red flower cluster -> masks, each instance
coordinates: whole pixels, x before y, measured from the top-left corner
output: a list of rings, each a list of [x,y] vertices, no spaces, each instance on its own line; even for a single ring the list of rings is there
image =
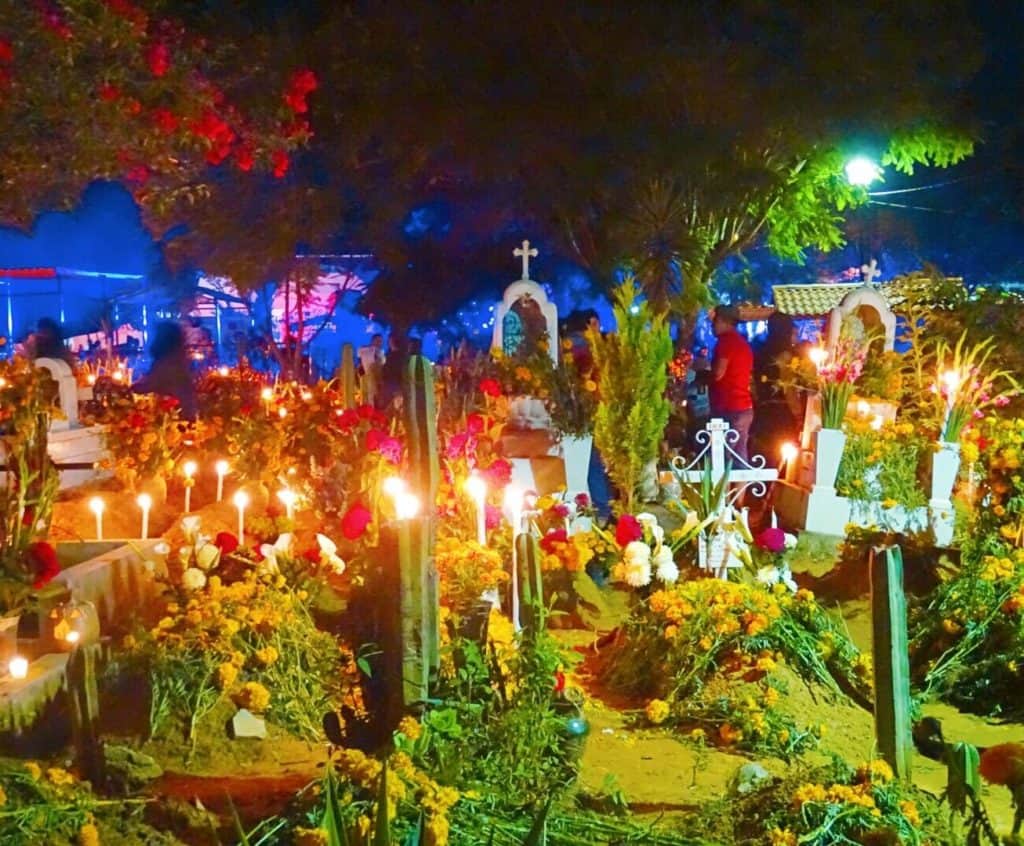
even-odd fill
[[[167,108],[161,107],[154,110],[153,115],[153,124],[159,131],[166,135],[173,133],[178,129],[180,122],[178,118]]]
[[[486,396],[496,398],[501,396],[501,388],[500,384],[496,379],[490,378],[486,378],[480,381],[479,388],[480,392]]]
[[[239,540],[233,533],[225,531],[220,531],[217,535],[213,544],[220,550],[222,555],[229,555],[239,548]]]
[[[27,548],[27,556],[34,569],[35,577],[33,588],[40,589],[50,582],[61,571],[54,547],[46,542],[40,541],[32,544]]]
[[[544,552],[550,554],[555,552],[558,544],[564,544],[568,542],[568,535],[565,528],[559,528],[550,531],[540,540],[539,545]]]
[[[308,110],[307,96],[318,88],[318,82],[314,73],[308,69],[304,69],[295,72],[289,81],[288,86],[283,96],[284,101],[288,108],[297,114],[305,114]]]
[[[233,129],[212,109],[207,109],[199,120],[193,121],[192,130],[196,135],[208,141],[211,145],[206,155],[207,162],[214,166],[221,164],[228,156],[237,137]]]
[[[402,445],[397,439],[378,429],[367,430],[365,444],[367,451],[372,452],[377,452],[388,461],[395,465],[400,464],[402,459]]]
[[[784,530],[777,528],[768,528],[764,530],[756,536],[755,542],[758,547],[772,553],[782,553],[785,549],[785,535]]]
[[[153,75],[159,78],[164,76],[170,68],[170,51],[166,44],[159,42],[154,42],[146,49],[145,56],[146,61]]]
[[[637,518],[629,514],[625,514],[619,520],[616,525],[616,541],[622,548],[634,541],[642,540],[643,535],[643,529],[642,525]]]
[[[342,531],[345,538],[353,541],[359,539],[365,532],[372,519],[372,514],[366,507],[358,503],[350,507],[342,519]]]

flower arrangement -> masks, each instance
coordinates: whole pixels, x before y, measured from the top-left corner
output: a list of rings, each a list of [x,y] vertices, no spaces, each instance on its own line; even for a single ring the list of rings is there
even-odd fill
[[[695,728],[720,745],[787,755],[813,745],[820,732],[816,727],[799,727],[792,717],[779,710],[780,694],[785,692],[785,679],[778,671],[784,663],[805,681],[821,686],[832,695],[840,696],[842,688],[866,691],[871,671],[870,658],[861,655],[840,628],[805,589],[792,593],[785,584],[767,585],[736,583],[713,578],[682,582],[655,591],[635,609],[609,660],[605,674],[612,686],[627,693],[664,700],[670,710],[665,719],[688,730]]]
[[[435,561],[438,573],[440,602],[457,612],[467,610],[477,603],[485,592],[497,590],[509,580],[509,574],[505,572],[503,559],[499,551],[479,545],[475,540],[460,540],[455,537],[439,537],[435,549]]]
[[[836,487],[840,495],[859,501],[877,501],[888,507],[899,505],[909,509],[924,506],[928,502],[923,478],[928,467],[925,458],[930,454],[931,446],[926,435],[909,422],[887,423],[880,425],[863,416],[850,417],[846,421],[847,438],[837,476]]]
[[[832,429],[841,429],[855,384],[861,375],[868,347],[862,340],[858,340],[852,332],[842,331],[835,348],[830,354],[821,347],[812,350],[813,360],[817,368],[817,379],[821,402],[821,415],[823,428]]]
[[[666,539],[664,531],[653,514],[644,512],[637,515],[623,514],[615,525],[615,542],[621,551],[621,560],[611,568],[611,581],[623,582],[633,588],[644,588],[652,584],[652,578],[665,585],[674,584],[679,578],[679,569],[675,561],[675,550],[672,542]]]
[[[191,437],[190,426],[181,420],[178,400],[172,397],[127,392],[110,396],[106,404],[98,409],[94,422],[104,427],[104,443],[109,456],[103,463],[128,490],[135,490],[140,483],[153,479],[167,479],[178,464]]]
[[[973,345],[968,345],[966,330],[959,338],[955,346],[951,349],[944,339],[939,340],[936,347],[936,360],[940,376],[933,389],[945,408],[939,440],[948,443],[958,442],[964,428],[974,419],[980,419],[988,408],[1008,406],[1012,394],[1019,392],[1019,385],[1010,372],[1005,370],[985,370],[995,350],[995,341],[991,337]]]

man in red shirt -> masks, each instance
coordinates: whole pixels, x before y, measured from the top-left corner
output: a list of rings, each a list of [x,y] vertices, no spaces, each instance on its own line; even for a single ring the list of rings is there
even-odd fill
[[[753,403],[751,385],[753,366],[753,353],[750,344],[736,329],[740,316],[736,307],[726,305],[716,308],[713,319],[713,330],[717,340],[713,356],[710,377],[709,393],[711,416],[724,419],[739,436],[735,443],[728,442],[733,451],[744,459],[748,459],[748,440],[753,418]]]

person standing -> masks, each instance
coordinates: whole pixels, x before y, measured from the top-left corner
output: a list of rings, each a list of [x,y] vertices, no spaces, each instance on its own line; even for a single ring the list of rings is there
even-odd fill
[[[749,342],[737,331],[739,312],[735,306],[725,305],[715,309],[713,320],[713,330],[717,340],[713,356],[709,380],[709,392],[711,416],[724,419],[739,436],[735,443],[728,444],[732,450],[744,460],[748,459],[749,437],[754,415],[751,385],[753,369],[753,353]]]
[[[157,325],[151,347],[152,365],[149,372],[131,387],[135,393],[149,393],[172,397],[178,400],[183,418],[190,421],[196,419],[197,401],[183,330],[177,323],[164,322]]]
[[[775,311],[769,318],[767,335],[760,347],[755,351],[754,370],[755,390],[758,413],[752,436],[755,452],[766,456],[769,466],[777,466],[782,443],[797,441],[799,434],[798,419],[803,418],[799,394],[785,383],[794,358],[798,357],[797,332],[793,317]]]

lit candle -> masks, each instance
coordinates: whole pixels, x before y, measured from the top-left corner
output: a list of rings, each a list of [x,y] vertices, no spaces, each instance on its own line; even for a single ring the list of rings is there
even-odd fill
[[[480,476],[473,474],[467,480],[465,486],[467,492],[475,503],[476,511],[477,541],[482,546],[486,546],[486,513],[485,509],[486,493],[486,483]]]
[[[420,508],[420,503],[418,497],[411,493],[404,491],[398,494],[395,499],[396,511],[397,518],[401,521],[407,521],[413,519],[418,515]]]
[[[29,664],[28,660],[21,656],[15,656],[9,660],[8,669],[9,674],[15,679],[24,679],[27,675]]]
[[[148,539],[149,525],[149,514],[152,504],[152,497],[147,493],[141,493],[137,499],[137,503],[142,512],[140,537],[144,540]]]
[[[95,516],[96,536],[96,540],[103,540],[103,514],[105,506],[101,497],[93,497],[89,502],[89,507]]]
[[[277,495],[280,501],[285,505],[286,511],[286,516],[288,520],[294,519],[294,507],[298,496],[290,489],[286,488],[279,491]]]
[[[521,531],[524,496],[523,490],[511,484],[505,488],[504,502],[511,526],[512,552],[511,587],[511,610],[513,626],[515,631],[520,631],[518,561],[517,538]]]
[[[245,491],[239,490],[233,495],[233,502],[238,511],[238,536],[239,546],[244,545],[244,516],[245,510],[249,502],[249,497]]]
[[[780,452],[781,454],[780,477],[784,473],[786,469],[799,455],[799,451],[796,445],[791,442],[787,442],[782,445]]]
[[[395,500],[406,490],[406,483],[400,477],[392,476],[385,479],[382,483],[382,491]]]
[[[184,510],[187,515],[191,510],[191,491],[194,484],[194,476],[198,468],[197,462],[190,460],[184,463],[183,467],[183,471],[185,478],[185,499]]]
[[[261,392],[261,398],[265,406],[265,410],[269,415],[270,406],[274,393],[273,389],[269,387],[264,387]]]
[[[869,414],[871,409],[870,405],[867,401],[863,400],[859,400],[856,405],[856,409],[859,416],[863,417],[867,417]]]
[[[75,645],[79,642],[80,638],[80,633],[74,629],[70,629],[65,636],[66,642],[70,644]]]
[[[221,502],[223,498],[224,477],[229,473],[229,464],[226,460],[223,459],[216,461],[215,468],[217,475],[217,493],[216,498],[217,502]]]
[[[810,359],[819,371],[828,357],[828,353],[824,348],[818,347],[813,347],[808,354]]]

